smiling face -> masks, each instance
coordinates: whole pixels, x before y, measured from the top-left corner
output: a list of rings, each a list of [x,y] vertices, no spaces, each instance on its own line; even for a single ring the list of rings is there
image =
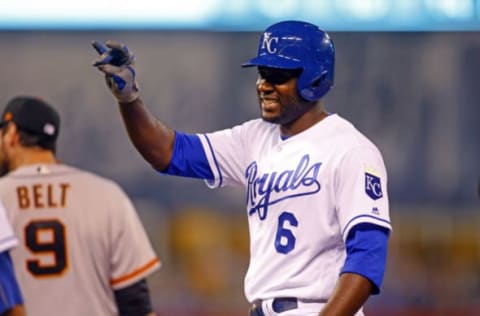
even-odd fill
[[[297,88],[297,81],[298,77],[301,73],[301,69],[281,69],[259,66],[258,69],[259,76],[256,83],[256,88],[259,101],[262,119],[268,122],[279,124],[283,126],[290,125],[296,121],[312,108],[312,103],[305,100],[299,95]]]

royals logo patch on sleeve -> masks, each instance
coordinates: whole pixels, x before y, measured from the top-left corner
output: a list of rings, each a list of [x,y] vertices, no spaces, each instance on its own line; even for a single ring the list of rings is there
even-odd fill
[[[380,177],[377,176],[367,172],[365,174],[365,191],[368,196],[374,200],[376,200],[383,197],[382,189],[381,185],[381,181]]]

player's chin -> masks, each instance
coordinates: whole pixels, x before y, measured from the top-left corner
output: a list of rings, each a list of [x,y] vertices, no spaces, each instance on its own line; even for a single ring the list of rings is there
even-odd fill
[[[280,116],[276,113],[274,113],[262,111],[262,112],[261,116],[264,121],[272,123],[279,123],[280,121]]]
[[[279,107],[275,106],[262,106],[261,109],[261,115],[262,119],[268,122],[276,123],[276,122],[279,118],[281,113]]]

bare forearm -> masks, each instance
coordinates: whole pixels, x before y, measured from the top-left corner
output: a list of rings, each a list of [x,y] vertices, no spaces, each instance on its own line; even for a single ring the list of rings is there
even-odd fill
[[[126,103],[119,103],[120,110],[126,129],[131,141],[146,161],[150,163],[156,170],[164,170],[168,165],[172,156],[174,140],[175,135],[174,130],[165,125],[153,116],[144,104],[140,97],[132,102]]]
[[[372,292],[372,285],[370,281],[361,275],[350,273],[343,273],[340,277],[336,287],[332,296],[329,300],[325,307],[318,316],[353,316],[362,307]]]

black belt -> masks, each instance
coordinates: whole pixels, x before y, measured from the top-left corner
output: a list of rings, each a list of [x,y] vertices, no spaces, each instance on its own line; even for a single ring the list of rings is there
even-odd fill
[[[289,310],[296,309],[298,306],[297,299],[295,298],[275,298],[272,303],[272,307],[275,312],[277,313],[281,313]],[[265,316],[265,315],[262,309],[262,302],[260,301],[255,303],[250,311],[250,316]]]

